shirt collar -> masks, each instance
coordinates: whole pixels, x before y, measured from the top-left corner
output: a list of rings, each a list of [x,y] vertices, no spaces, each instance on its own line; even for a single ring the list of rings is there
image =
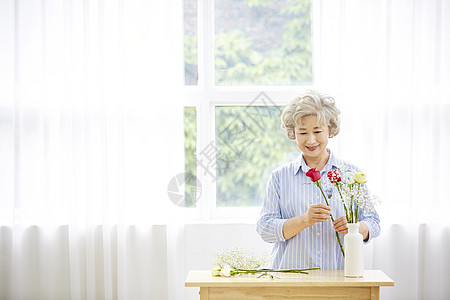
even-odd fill
[[[308,172],[310,168],[306,163],[303,157],[302,152],[296,159],[294,163],[294,175],[296,175],[300,170],[301,169],[304,173]],[[329,159],[327,163],[321,171],[322,172],[326,172],[330,171],[334,168],[333,167],[337,168],[338,166],[338,162],[332,151],[327,148],[327,151],[330,155]]]

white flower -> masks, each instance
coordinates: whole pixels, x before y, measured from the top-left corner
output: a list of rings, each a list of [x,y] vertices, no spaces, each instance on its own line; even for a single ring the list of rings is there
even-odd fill
[[[342,178],[344,182],[348,184],[352,184],[356,182],[355,181],[354,177],[355,177],[354,173],[351,171],[345,171]]]
[[[229,265],[226,265],[221,269],[220,274],[222,277],[229,277],[231,276],[230,272],[231,274],[231,269]]]

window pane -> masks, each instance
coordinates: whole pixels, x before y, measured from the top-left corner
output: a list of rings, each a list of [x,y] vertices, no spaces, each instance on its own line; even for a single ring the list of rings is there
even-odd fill
[[[185,73],[185,85],[197,85],[198,81],[198,55],[197,32],[197,0],[184,0],[184,51]]]
[[[216,0],[215,6],[215,85],[294,85],[311,84],[313,80],[312,68],[311,37],[311,6],[309,0]]]
[[[239,106],[216,107],[216,145],[217,149],[216,160],[216,188],[217,206],[260,206],[264,197],[266,184],[272,170],[281,164],[296,158],[300,153],[294,142],[288,139],[280,126],[280,118],[282,107],[276,106],[255,106],[237,107]]]
[[[184,203],[180,206],[189,207],[195,207],[198,199],[199,193],[196,189],[201,188],[198,184],[196,176],[197,172],[196,147],[197,124],[196,115],[196,107],[185,107],[184,112],[184,119],[185,141],[185,165],[184,188],[185,192]]]

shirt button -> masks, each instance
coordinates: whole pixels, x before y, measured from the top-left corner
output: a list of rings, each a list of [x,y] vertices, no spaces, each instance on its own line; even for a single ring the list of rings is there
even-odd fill
[[[318,249],[317,254],[320,254],[322,252],[319,250]]]
[[[318,231],[317,236],[320,236],[322,234],[319,232]]]

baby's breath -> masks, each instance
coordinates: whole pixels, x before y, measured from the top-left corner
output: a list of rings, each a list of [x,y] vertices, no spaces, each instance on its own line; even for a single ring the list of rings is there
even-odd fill
[[[220,253],[216,253],[213,257],[213,264],[218,266],[223,267],[227,265],[234,269],[257,269],[266,267],[270,260],[270,258],[265,254],[261,256],[257,256],[255,253],[250,251],[246,249],[239,248],[235,248],[226,250]]]
[[[308,274],[308,270],[317,270],[318,268],[291,269],[287,270],[274,270],[266,267],[270,260],[267,254],[258,257],[255,253],[245,249],[237,248],[226,250],[220,253],[216,253],[213,257],[213,267],[211,271],[213,276],[238,276],[245,275],[247,276],[258,275],[257,279],[266,276],[272,279],[276,276],[270,273],[276,273],[280,272],[287,273],[293,273]]]

